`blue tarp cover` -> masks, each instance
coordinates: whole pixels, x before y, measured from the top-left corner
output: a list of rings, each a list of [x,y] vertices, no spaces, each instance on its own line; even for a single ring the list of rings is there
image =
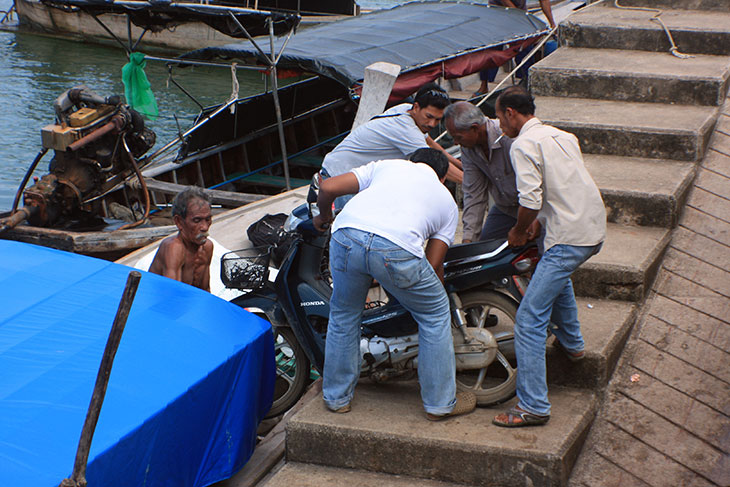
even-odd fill
[[[184,486],[201,487],[226,478],[243,466],[254,449],[257,425],[271,405],[275,370],[270,324],[231,304],[198,289],[150,273],[143,274],[115,360],[90,453],[87,475],[89,487]],[[106,342],[131,268],[109,262],[22,243],[0,240],[0,484],[21,487],[54,487],[71,474],[77,446]]]

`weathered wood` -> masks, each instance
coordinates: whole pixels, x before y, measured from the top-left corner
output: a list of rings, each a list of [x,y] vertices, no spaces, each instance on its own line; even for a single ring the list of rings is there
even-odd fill
[[[82,254],[92,254],[119,251],[130,251],[149,244],[177,231],[177,227],[171,225],[152,227],[144,227],[114,232],[105,231],[85,232],[78,232],[25,225],[21,225],[4,233],[1,238],[34,244]]]
[[[91,443],[105,395],[113,363],[141,277],[141,273],[137,271],[131,271],[128,276],[127,282],[105,347],[93,392],[81,434],[71,477],[62,481],[59,487],[85,487],[87,483],[85,477],[86,469]]]
[[[250,194],[208,189],[201,190],[208,195],[212,204],[220,204],[228,206],[239,207],[265,198],[269,195]],[[145,178],[145,182],[147,186],[148,190],[169,194],[178,194],[188,186],[178,184],[160,181],[150,178]],[[137,190],[139,182],[135,181],[134,185]]]

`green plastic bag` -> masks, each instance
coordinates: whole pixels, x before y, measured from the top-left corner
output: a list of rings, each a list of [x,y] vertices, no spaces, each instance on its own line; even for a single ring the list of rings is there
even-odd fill
[[[135,52],[130,55],[130,61],[122,69],[122,79],[125,89],[125,97],[129,105],[152,121],[156,120],[158,113],[158,107],[148,79],[144,71],[144,67],[146,66],[145,55],[139,52]]]

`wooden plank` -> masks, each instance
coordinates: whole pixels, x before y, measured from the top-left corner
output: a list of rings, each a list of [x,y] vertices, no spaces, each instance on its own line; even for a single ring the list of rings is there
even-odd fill
[[[283,188],[286,187],[285,177],[274,176],[262,174],[253,174],[244,178],[244,181],[251,183]],[[295,178],[290,178],[290,181],[292,188],[306,186],[310,184],[310,180]]]
[[[209,197],[212,203],[236,207],[264,199],[267,195],[250,194],[208,189],[202,189]],[[149,178],[145,178],[145,182],[149,190],[170,194],[176,194],[187,188],[187,186],[178,184],[160,181]]]

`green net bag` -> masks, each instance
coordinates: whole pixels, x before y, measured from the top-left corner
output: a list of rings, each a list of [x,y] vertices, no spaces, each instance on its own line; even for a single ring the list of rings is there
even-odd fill
[[[122,69],[122,80],[124,85],[126,101],[129,105],[152,121],[156,120],[158,113],[158,107],[148,79],[144,71],[146,64],[144,53],[135,52],[130,55],[130,60]]]

